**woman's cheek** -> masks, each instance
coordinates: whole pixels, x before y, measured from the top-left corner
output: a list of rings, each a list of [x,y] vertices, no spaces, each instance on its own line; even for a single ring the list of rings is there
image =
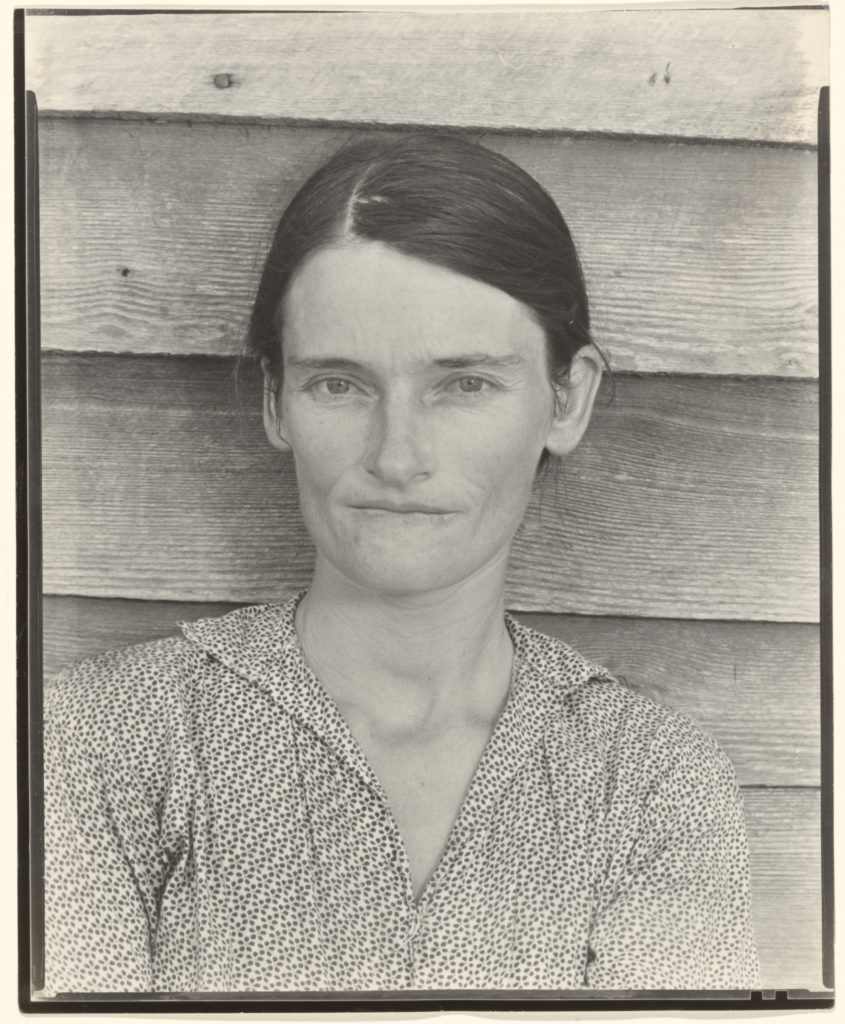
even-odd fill
[[[517,417],[497,424],[495,431],[490,432],[479,447],[475,457],[476,464],[483,462],[486,474],[501,486],[505,484],[514,485],[520,483],[530,490],[533,485],[536,466],[542,452],[547,432],[538,428],[536,415],[528,411],[524,417]]]
[[[310,407],[293,407],[289,418],[291,446],[299,464],[315,477],[330,475],[353,458],[357,435],[360,431],[356,427],[355,418],[345,414],[342,409],[327,410],[312,402]]]

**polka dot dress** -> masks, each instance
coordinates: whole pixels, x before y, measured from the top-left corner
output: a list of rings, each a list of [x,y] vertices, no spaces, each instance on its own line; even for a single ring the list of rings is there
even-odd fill
[[[391,990],[746,989],[760,986],[750,915],[748,857],[740,796],[731,766],[714,741],[683,716],[632,693],[565,645],[506,619],[517,657],[510,696],[477,770],[438,867],[418,901],[414,900],[407,857],[384,792],[334,703],[304,663],[293,625],[297,599],[283,606],[259,606],[183,626],[183,636],[107,653],[62,674],[48,692],[46,711],[46,992],[266,992]]]

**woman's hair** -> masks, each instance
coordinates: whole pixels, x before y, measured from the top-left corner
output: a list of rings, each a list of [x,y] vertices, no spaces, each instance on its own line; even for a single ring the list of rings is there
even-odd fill
[[[502,290],[526,306],[546,335],[550,378],[557,388],[564,385],[574,355],[581,347],[592,344],[587,295],[579,259],[566,223],[551,196],[526,172],[506,157],[456,136],[417,134],[395,140],[375,139],[344,146],[308,179],[290,202],[277,227],[256,294],[246,340],[248,354],[262,364],[276,392],[281,384],[285,300],[294,275],[312,254],[351,238],[379,242],[405,255],[419,258]]]

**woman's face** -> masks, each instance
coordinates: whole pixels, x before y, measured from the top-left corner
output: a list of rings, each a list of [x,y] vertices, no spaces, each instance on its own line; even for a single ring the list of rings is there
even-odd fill
[[[395,596],[437,591],[504,562],[531,493],[536,467],[555,419],[555,395],[548,377],[544,333],[521,304],[500,290],[372,242],[355,242],[318,252],[306,262],[292,283],[286,303],[284,342],[284,379],[277,425],[270,408],[267,429],[273,443],[289,445],[294,455],[303,516],[320,557],[354,584]]]

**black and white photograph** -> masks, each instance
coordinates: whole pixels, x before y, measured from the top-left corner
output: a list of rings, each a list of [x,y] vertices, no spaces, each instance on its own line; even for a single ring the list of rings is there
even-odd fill
[[[254,1006],[281,1000],[498,1000],[714,998],[833,998],[829,572],[824,463],[830,401],[825,189],[829,11],[822,5],[586,6],[354,9],[25,9],[25,48],[30,402],[30,525],[39,563],[30,615],[30,1010],[94,1000],[216,1000]]]

